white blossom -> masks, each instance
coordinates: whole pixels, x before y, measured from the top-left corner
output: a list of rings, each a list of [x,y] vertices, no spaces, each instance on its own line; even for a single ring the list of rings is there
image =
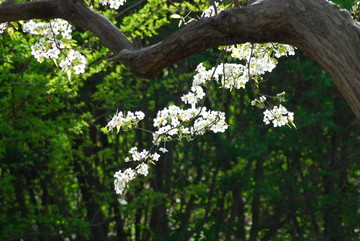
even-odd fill
[[[7,23],[0,23],[0,34],[2,34],[7,28]]]
[[[196,74],[194,76],[192,86],[194,87],[204,85],[210,81],[211,77],[216,81],[221,84],[221,88],[230,89],[237,88],[235,89],[245,88],[245,85],[249,80],[247,69],[247,66],[240,64],[233,63],[219,64],[216,69],[212,68],[208,70],[204,67],[202,63],[197,66],[196,70]],[[192,91],[182,97],[182,100],[186,103],[193,104],[204,97],[200,95],[195,95],[194,91]]]
[[[153,135],[153,143],[157,145],[170,139],[173,139],[174,136],[180,139],[186,137],[192,138],[197,135],[203,135],[207,131],[220,132],[224,132],[228,127],[225,121],[225,113],[217,111],[207,110],[206,107],[192,107],[188,109],[182,109],[176,106],[170,106],[169,108],[165,108],[161,111],[159,111],[157,116],[154,120],[154,126],[159,128]],[[194,121],[193,125],[189,127],[185,126],[185,124],[193,120]]]
[[[48,23],[42,22],[35,22],[31,20],[23,24],[23,31],[29,33],[33,35],[38,35],[43,36],[49,39],[54,39],[57,35],[61,35],[61,37],[66,39],[70,39],[72,38],[71,34],[72,30],[71,31],[71,26],[66,20],[60,19],[54,19],[54,20]]]
[[[284,106],[280,105],[278,106],[274,106],[273,109],[270,110],[268,109],[264,111],[264,117],[263,122],[264,120],[265,124],[269,124],[272,123],[274,127],[280,127],[290,123],[291,125],[293,122],[294,118],[294,114],[293,112],[289,112]]]
[[[214,132],[214,133],[223,132],[228,128],[228,126],[225,121],[225,114],[224,112],[208,110],[207,111],[205,107],[203,107],[200,113],[198,118],[195,121],[193,126],[191,130],[191,133],[197,135],[202,135],[208,130],[210,130]]]
[[[121,6],[125,4],[126,0],[101,0],[99,1],[103,6],[108,5],[109,5],[109,7],[113,9],[117,9]]]
[[[153,153],[155,154],[152,154],[152,158],[150,158],[154,161],[158,161],[160,157],[161,156],[157,153]]]
[[[246,43],[244,44],[236,45],[226,49],[231,52],[231,56],[238,59],[247,61],[246,68],[250,68],[250,72],[251,76],[262,75],[267,72],[271,72],[275,68],[277,64],[276,58],[280,58],[281,56],[294,55],[295,51],[294,47],[285,44],[271,43],[266,43],[260,44]]]
[[[137,126],[138,122],[144,119],[145,115],[144,113],[140,111],[136,111],[135,113],[129,111],[125,115],[125,112],[119,112],[113,116],[111,120],[108,122],[107,127],[109,131],[112,131],[115,127],[117,130],[117,132],[119,132],[121,128],[126,131],[131,129]]]
[[[126,188],[129,182],[135,178],[136,176],[136,172],[132,169],[131,168],[127,168],[124,172],[120,171],[116,172],[114,175],[115,178],[114,183],[114,188],[116,193],[121,195]]]
[[[205,94],[202,87],[200,86],[192,86],[190,92],[182,96],[181,99],[185,104],[189,104],[194,105],[198,103],[198,102],[204,98]]]
[[[160,148],[159,149],[160,152],[165,153],[169,151],[165,148],[163,147],[162,147]]]
[[[85,56],[84,56],[77,51],[71,50],[70,50],[68,54],[65,58],[65,59],[61,61],[59,65],[63,70],[67,70],[72,65],[76,74],[84,73],[85,72],[86,60]]]
[[[125,162],[134,161],[143,162],[147,160],[156,161],[160,158],[160,155],[157,153],[156,152],[152,154],[148,151],[144,149],[140,152],[139,152],[137,147],[135,146],[129,150],[130,157],[126,157],[125,160]]]
[[[139,174],[146,176],[148,175],[148,170],[149,166],[145,163],[141,163],[137,168],[136,172]]]
[[[144,160],[148,157],[149,153],[149,152],[145,150],[145,149],[140,152],[139,152],[137,147],[132,147],[129,152],[131,155],[132,160],[135,161],[140,161]]]
[[[238,89],[243,88],[245,88],[245,84],[250,80],[246,71],[246,66],[245,66],[241,64],[232,64],[226,63],[228,64],[220,64],[216,70],[217,75],[214,75],[218,77],[216,80],[220,83],[223,88],[232,90],[234,88]]]
[[[31,45],[32,54],[37,60],[40,63],[44,61],[44,59],[55,59],[59,58],[60,53],[60,49],[64,46],[62,41],[56,40],[47,40],[44,38],[40,38],[38,43],[35,43],[32,47]]]
[[[205,85],[207,82],[211,80],[211,77],[213,73],[213,70],[206,70],[206,69],[203,64],[204,63],[200,63],[196,68],[196,73],[193,78],[193,84],[191,85],[196,86]]]

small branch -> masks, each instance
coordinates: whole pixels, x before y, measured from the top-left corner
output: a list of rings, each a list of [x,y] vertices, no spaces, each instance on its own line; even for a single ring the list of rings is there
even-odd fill
[[[126,13],[130,11],[140,5],[146,2],[148,0],[140,0],[140,1],[126,8],[116,15],[115,18],[119,18],[120,17]]]

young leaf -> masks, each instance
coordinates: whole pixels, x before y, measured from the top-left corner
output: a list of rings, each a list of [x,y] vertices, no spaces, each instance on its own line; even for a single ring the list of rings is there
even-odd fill
[[[178,14],[173,14],[169,16],[171,17],[169,18],[178,19],[182,19],[182,17]]]

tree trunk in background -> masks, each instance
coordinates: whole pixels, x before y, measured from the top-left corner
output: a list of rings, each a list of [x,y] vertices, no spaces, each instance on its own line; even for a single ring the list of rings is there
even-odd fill
[[[174,147],[174,143],[172,142],[167,145],[168,152],[164,161],[158,162],[155,168],[156,174],[153,180],[153,185],[154,191],[158,191],[164,194],[169,194],[171,190],[171,183],[172,163]],[[152,209],[150,220],[150,226],[155,233],[156,237],[160,238],[165,236],[168,230],[167,223],[166,217],[167,218],[165,202],[167,202],[161,198],[155,203],[159,203]]]
[[[87,212],[87,220],[90,220],[91,235],[89,240],[93,241],[102,240],[107,240],[108,223],[104,221],[104,216],[100,205],[97,201],[95,194],[102,193],[95,189],[101,186],[97,178],[94,174],[94,171],[91,167],[89,163],[87,163],[91,160],[85,160],[79,157],[74,161],[74,170],[76,174],[79,184],[80,189],[82,196]],[[87,156],[90,158],[92,152],[86,147],[82,147],[82,143],[77,143],[77,146],[81,148],[85,148],[84,152],[88,154]]]

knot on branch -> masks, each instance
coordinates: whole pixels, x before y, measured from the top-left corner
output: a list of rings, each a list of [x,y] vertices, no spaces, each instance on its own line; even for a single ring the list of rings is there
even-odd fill
[[[144,57],[142,55],[147,48],[143,48],[145,49],[136,50],[132,50],[126,49],[120,51],[118,55],[108,60],[109,62],[114,61],[119,61],[129,69],[135,76],[143,78],[151,78],[158,73],[159,70],[156,70],[156,68],[153,68],[154,66],[148,63],[143,61],[140,57],[140,56]],[[139,63],[143,63],[141,64],[139,66]],[[140,68],[138,67],[141,66]]]
[[[133,50],[123,49],[125,50],[121,50],[118,55],[114,57],[109,59],[108,61],[110,62],[115,61],[128,61],[133,59],[138,56],[140,51],[138,50]]]

